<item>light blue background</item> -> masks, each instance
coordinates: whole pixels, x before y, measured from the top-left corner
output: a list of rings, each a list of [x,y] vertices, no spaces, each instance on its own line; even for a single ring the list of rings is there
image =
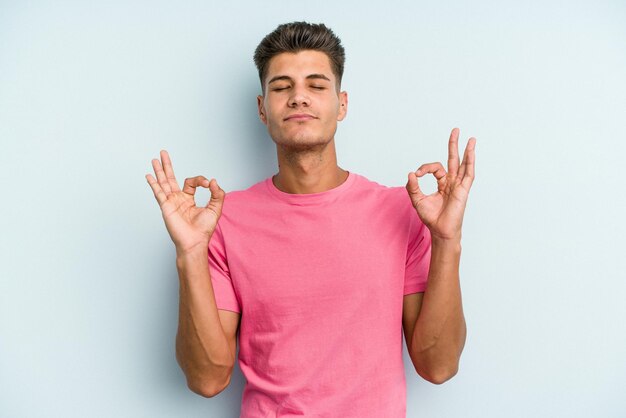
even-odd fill
[[[0,2],[0,233],[0,417],[238,417],[244,377],[237,367],[230,388],[209,400],[189,392],[174,357],[178,288],[174,250],[144,175],[151,171],[150,162],[162,148],[170,150],[179,180],[199,174],[216,178],[226,191],[245,188],[277,171],[275,148],[256,116],[257,75],[251,58],[258,41],[280,23],[297,20],[327,23],[342,39],[348,53],[343,88],[349,92],[349,113],[336,135],[339,166],[390,186],[405,185],[407,173],[425,162],[446,161],[449,130],[460,127],[462,150],[470,135],[477,138],[477,169],[465,217],[461,277],[469,333],[458,376],[441,386],[430,385],[415,374],[405,349],[409,417],[617,417],[626,415],[626,360],[624,247],[626,200],[622,163],[626,146],[626,5],[619,1],[563,1],[385,2],[374,6],[358,1],[279,2],[33,2]]]

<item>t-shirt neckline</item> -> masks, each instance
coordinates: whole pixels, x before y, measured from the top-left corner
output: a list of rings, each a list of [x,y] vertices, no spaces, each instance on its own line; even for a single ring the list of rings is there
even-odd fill
[[[329,190],[320,192],[303,194],[289,193],[279,190],[274,184],[271,176],[264,181],[270,194],[282,201],[289,204],[302,206],[309,205],[313,205],[327,203],[337,198],[340,194],[344,192],[354,183],[356,176],[353,172],[348,171],[348,176],[346,180],[338,186]]]

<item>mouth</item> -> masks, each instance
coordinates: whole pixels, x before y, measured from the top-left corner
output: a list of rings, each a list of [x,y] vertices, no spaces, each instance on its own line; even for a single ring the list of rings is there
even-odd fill
[[[315,119],[317,118],[313,115],[307,114],[300,113],[302,114],[294,114],[287,116],[289,117],[284,118],[284,121],[305,121]]]

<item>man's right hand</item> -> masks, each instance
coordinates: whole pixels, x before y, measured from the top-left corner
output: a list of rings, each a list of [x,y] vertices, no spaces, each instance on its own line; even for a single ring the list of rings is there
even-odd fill
[[[162,150],[160,154],[162,163],[157,159],[152,159],[152,165],[157,179],[150,174],[145,175],[147,180],[161,209],[167,229],[176,247],[177,254],[182,255],[201,249],[206,252],[211,237],[215,229],[222,211],[225,193],[218,185],[215,179],[209,180],[202,176],[186,178],[182,192],[177,183],[170,158],[166,150]],[[196,206],[194,195],[197,187],[209,188],[212,197],[204,208]]]

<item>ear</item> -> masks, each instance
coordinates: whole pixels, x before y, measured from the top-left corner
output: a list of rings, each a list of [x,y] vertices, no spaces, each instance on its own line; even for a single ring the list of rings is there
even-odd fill
[[[348,108],[348,95],[346,91],[343,91],[339,93],[339,110],[337,118],[337,121],[341,121],[346,117]]]
[[[263,123],[267,125],[267,121],[263,101],[264,101],[264,97],[260,95],[258,97],[257,95],[257,100],[258,114],[260,119]]]

